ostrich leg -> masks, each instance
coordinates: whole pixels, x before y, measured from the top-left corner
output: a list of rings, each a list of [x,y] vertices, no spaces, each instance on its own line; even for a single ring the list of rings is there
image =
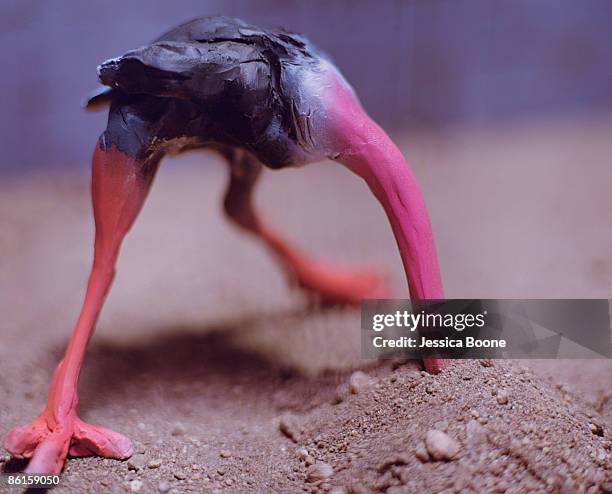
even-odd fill
[[[336,304],[358,305],[363,298],[383,298],[387,296],[387,289],[384,278],[380,276],[373,270],[352,270],[348,268],[336,267],[312,260],[297,248],[289,243],[262,221],[253,204],[253,190],[261,173],[262,165],[244,152],[236,150],[226,155],[231,167],[230,178],[224,201],[224,209],[230,219],[237,225],[261,239],[281,265],[289,281],[309,295],[327,305]]]
[[[400,253],[409,287],[410,295],[413,299],[440,299],[444,297],[440,273],[432,230],[425,203],[415,178],[399,150],[382,129],[370,119],[350,90],[339,80],[333,80],[330,89],[333,96],[331,109],[333,126],[332,132],[340,151],[334,158],[345,165],[353,172],[364,179],[385,210],[393,230]],[[442,368],[444,361],[437,358],[426,358],[424,362],[426,369],[431,372],[437,372]]]
[[[82,309],[64,356],[55,371],[49,390],[47,403],[38,417],[31,424],[17,427],[10,431],[4,440],[4,447],[16,458],[31,458],[26,471],[30,473],[58,474],[62,469],[67,454],[74,456],[98,455],[110,458],[124,459],[131,456],[132,448],[129,440],[122,435],[107,429],[86,424],[77,417],[77,384],[87,344],[94,329],[95,323],[113,279],[116,261],[123,238],[130,228],[142,206],[155,174],[157,163],[143,163],[122,153],[114,147],[103,150],[99,142],[94,152],[92,167],[92,196],[96,229],[94,258]]]

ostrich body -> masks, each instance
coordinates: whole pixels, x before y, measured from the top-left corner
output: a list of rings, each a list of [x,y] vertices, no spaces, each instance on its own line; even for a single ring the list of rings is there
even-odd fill
[[[195,148],[213,148],[228,160],[230,178],[224,201],[224,212],[237,226],[259,238],[276,257],[285,273],[306,293],[326,303],[358,304],[362,298],[380,298],[387,293],[376,273],[333,268],[314,261],[283,239],[261,219],[252,202],[253,189],[263,167],[276,169],[312,163],[327,158],[339,162],[364,179],[386,212],[396,238],[412,299],[441,299],[443,293],[433,238],[426,208],[417,184],[401,153],[381,128],[368,117],[348,83],[330,61],[304,37],[281,30],[264,30],[229,17],[200,18],[175,28],[152,43],[103,63],[98,69],[100,80],[106,87],[89,100],[88,107],[110,102],[108,125],[95,146],[92,162],[92,197],[96,230],[93,261],[82,309],[63,358],[53,376],[46,405],[35,421],[10,431],[3,444],[14,457],[31,458],[26,471],[33,473],[60,473],[67,455],[78,456],[97,455],[125,460],[133,451],[128,438],[111,430],[86,424],[77,417],[77,385],[85,350],[114,275],[121,243],[140,211],[163,156]],[[442,362],[434,358],[425,360],[427,370],[438,371]]]

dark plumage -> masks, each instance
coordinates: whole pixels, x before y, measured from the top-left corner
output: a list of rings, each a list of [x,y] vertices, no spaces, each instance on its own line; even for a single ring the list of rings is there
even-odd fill
[[[318,149],[314,129],[324,110],[315,85],[303,82],[308,79],[315,80],[332,64],[322,62],[327,58],[304,37],[281,30],[265,30],[228,17],[206,17],[185,23],[163,35],[154,42],[102,63],[98,69],[100,81],[111,89],[90,98],[91,105],[109,96],[113,101],[105,141],[116,145],[122,151],[137,155],[160,141],[167,143],[183,137],[182,144],[192,146],[218,144],[246,148],[265,164],[274,168],[305,162],[311,157],[320,159],[322,150]]]

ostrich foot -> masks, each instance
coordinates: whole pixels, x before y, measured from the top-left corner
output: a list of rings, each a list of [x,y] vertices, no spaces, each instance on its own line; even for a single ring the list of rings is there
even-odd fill
[[[79,457],[95,455],[115,459],[128,459],[134,452],[130,441],[127,437],[108,429],[90,425],[82,421],[73,413],[58,419],[45,410],[39,417],[30,424],[13,428],[7,435],[4,442],[5,449],[15,458],[31,458],[25,472],[39,474],[59,474],[63,467],[66,456]]]
[[[297,287],[306,293],[310,298],[319,302],[324,306],[339,305],[347,305],[356,306],[360,304],[363,299],[383,299],[391,296],[387,277],[374,270],[352,270],[348,268],[336,268],[317,263],[297,267],[295,275]]]

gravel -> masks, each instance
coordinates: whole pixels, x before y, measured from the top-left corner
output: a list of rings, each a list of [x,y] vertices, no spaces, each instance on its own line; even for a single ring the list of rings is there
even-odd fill
[[[164,493],[170,491],[170,490],[172,487],[171,483],[170,483],[166,481],[160,481],[158,484],[158,489],[160,493]]]
[[[308,468],[306,480],[311,483],[320,481],[325,480],[329,478],[333,475],[334,471],[332,467],[328,464],[323,462],[318,462]]]
[[[430,460],[429,454],[427,449],[424,443],[419,443],[415,451],[415,454],[416,458],[423,462],[426,462]]]
[[[127,466],[129,470],[133,470],[138,471],[144,469],[146,464],[146,460],[143,454],[134,454],[127,462]]]
[[[180,422],[176,422],[173,426],[171,430],[171,435],[174,436],[181,436],[185,434],[186,430],[185,426]]]
[[[363,392],[368,389],[374,384],[374,380],[368,375],[361,371],[354,371],[350,377],[349,382],[349,389],[352,394],[358,394]]]
[[[177,470],[173,472],[174,477],[179,480],[184,480],[187,478],[187,474],[183,471]]]
[[[279,430],[287,437],[296,443],[299,441],[301,431],[298,419],[295,415],[291,414],[287,414],[280,418],[279,425]]]
[[[508,403],[509,399],[509,395],[507,390],[504,389],[497,392],[497,403],[501,405],[504,405]]]
[[[457,441],[444,432],[437,430],[429,430],[426,435],[425,442],[426,447],[429,454],[433,460],[451,460],[458,454],[460,447]]]
[[[139,492],[141,489],[143,484],[141,480],[137,479],[135,479],[131,481],[129,485],[132,492]]]

